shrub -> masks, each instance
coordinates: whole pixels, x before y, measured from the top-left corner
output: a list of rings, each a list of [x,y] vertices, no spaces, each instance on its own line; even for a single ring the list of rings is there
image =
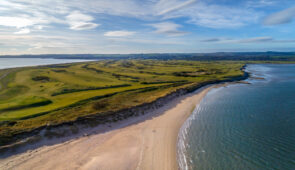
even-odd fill
[[[107,102],[103,100],[104,101],[99,101],[94,103],[92,107],[94,108],[92,109],[98,110],[106,108],[108,105],[108,103]]]
[[[32,80],[37,81],[50,81],[50,78],[46,76],[35,76],[37,77],[33,77]]]

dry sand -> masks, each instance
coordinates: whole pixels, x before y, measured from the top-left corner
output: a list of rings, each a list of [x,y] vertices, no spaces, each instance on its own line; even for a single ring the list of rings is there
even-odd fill
[[[179,131],[182,125],[189,116],[195,107],[213,86],[201,89],[194,93],[177,98],[168,103],[164,106],[146,115],[154,115],[149,117],[142,116],[141,119],[147,119],[143,121],[142,120],[125,127],[115,129],[105,133],[101,133],[83,137],[58,144],[50,146],[46,146],[20,154],[16,155],[0,160],[0,169],[38,170],[49,169],[59,170],[60,169],[70,170],[77,169],[85,169],[90,170],[94,169],[105,170],[134,170],[138,169],[147,170],[171,170],[178,169],[177,154],[177,139]]]

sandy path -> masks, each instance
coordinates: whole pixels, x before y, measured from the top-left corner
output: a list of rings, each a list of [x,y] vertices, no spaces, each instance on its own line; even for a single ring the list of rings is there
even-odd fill
[[[139,169],[148,170],[169,170],[178,169],[177,156],[177,138],[179,130],[182,125],[191,113],[194,108],[212,87],[209,87],[192,94],[187,95],[173,100],[163,107],[154,111],[162,114],[159,115],[142,122],[118,129],[102,134],[98,134],[73,140],[68,142],[51,146],[44,146],[38,149],[10,157],[0,160],[0,169],[40,170],[41,169],[74,169],[125,170]],[[154,115],[159,113],[150,113]]]

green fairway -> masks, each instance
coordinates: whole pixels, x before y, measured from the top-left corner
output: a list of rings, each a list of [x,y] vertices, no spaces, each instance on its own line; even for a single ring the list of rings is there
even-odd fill
[[[220,62],[176,61],[136,60],[107,60],[103,61],[71,64],[66,64],[25,68],[9,69],[0,71],[0,136],[8,136],[37,128],[44,125],[53,124],[58,124],[67,121],[74,121],[79,117],[94,114],[99,114],[128,108],[153,101],[178,89],[210,81],[219,80],[224,80],[243,75],[241,68],[244,64],[237,62],[226,61]]]

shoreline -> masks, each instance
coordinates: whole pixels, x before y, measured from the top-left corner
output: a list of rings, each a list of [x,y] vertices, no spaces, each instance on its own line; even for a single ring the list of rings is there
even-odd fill
[[[49,146],[45,146],[0,160],[0,169],[38,169],[42,167],[58,169],[74,169],[78,168],[87,169],[95,169],[95,167],[100,167],[100,169],[178,169],[177,154],[177,139],[180,128],[190,115],[195,106],[200,102],[210,89],[214,88],[221,85],[210,85],[199,89],[196,92],[175,98],[171,102],[147,115],[152,114],[152,117],[146,116],[138,118],[145,119],[144,121],[116,129],[105,133],[101,133],[72,140],[60,144]],[[67,162],[75,162],[79,164],[67,165]],[[75,156],[83,154],[83,159]],[[125,121],[130,123],[131,119]],[[113,161],[117,162],[114,165]]]
[[[193,120],[196,119],[196,115],[194,112],[199,106],[204,97],[213,89],[216,89],[226,87],[230,85],[239,84],[247,84],[241,81],[238,82],[235,82],[218,84],[212,85],[209,87],[208,87],[209,89],[199,102],[197,103],[195,107],[191,112],[191,113],[183,123],[179,130],[177,140],[177,156],[178,168],[181,170],[187,170],[189,169],[188,158],[186,154],[186,149],[187,143],[186,139],[188,130],[191,125]]]
[[[229,82],[236,82],[248,78],[249,74],[245,72],[243,66],[244,76],[234,78],[224,81],[220,81],[208,82],[186,90],[182,89],[177,93],[166,96],[160,100],[163,102],[155,102],[147,105],[152,108],[144,114],[137,117],[131,117],[116,123],[109,123],[93,128],[88,126],[85,130],[80,131],[79,134],[70,138],[59,139],[54,137],[48,142],[43,140],[44,143],[40,145],[31,144],[22,152],[15,154],[12,153],[8,156],[0,156],[0,169],[38,169],[46,167],[48,169],[94,169],[98,167],[102,169],[178,169],[179,165],[177,159],[178,134],[183,124],[189,117],[194,109],[207,93],[211,89],[219,86],[223,86]],[[57,131],[64,127],[55,127]],[[75,164],[68,165],[67,162]]]

